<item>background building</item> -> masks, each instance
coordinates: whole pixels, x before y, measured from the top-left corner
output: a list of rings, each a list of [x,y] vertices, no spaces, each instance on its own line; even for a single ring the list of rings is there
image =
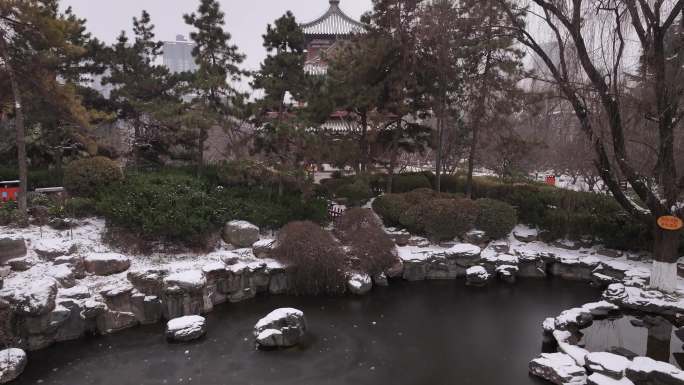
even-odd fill
[[[191,72],[197,71],[198,67],[192,55],[192,51],[194,47],[194,43],[188,42],[183,35],[176,35],[176,41],[170,42],[164,42],[163,51],[163,63],[171,72],[176,73],[188,71]]]

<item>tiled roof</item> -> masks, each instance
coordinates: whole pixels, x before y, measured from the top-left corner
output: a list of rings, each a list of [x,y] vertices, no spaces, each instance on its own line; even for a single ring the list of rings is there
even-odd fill
[[[330,0],[330,7],[324,15],[311,22],[302,24],[301,26],[305,34],[311,36],[346,36],[363,31],[363,24],[346,15],[339,7],[340,0]]]

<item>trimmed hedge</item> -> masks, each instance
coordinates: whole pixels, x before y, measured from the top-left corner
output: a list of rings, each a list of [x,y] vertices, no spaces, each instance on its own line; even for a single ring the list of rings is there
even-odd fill
[[[74,161],[68,164],[65,170],[64,179],[64,186],[70,194],[75,196],[92,197],[100,190],[115,182],[119,181],[123,178],[123,174],[117,163],[110,159],[105,157],[94,157]]]
[[[425,173],[408,173],[402,174],[394,175],[392,179],[392,193],[403,193],[412,191],[417,189],[424,188],[431,189],[432,185],[431,181]]]
[[[104,216],[109,226],[126,230],[148,241],[163,241],[181,244],[192,247],[205,247],[214,234],[218,233],[225,223],[235,219],[246,220],[264,228],[279,228],[294,220],[310,220],[320,223],[327,222],[327,202],[322,199],[305,199],[299,194],[288,194],[281,197],[259,188],[236,187],[230,188],[220,187],[209,187],[208,182],[180,173],[150,173],[130,176],[99,193],[96,205],[97,212]]]
[[[477,199],[488,198],[506,202],[515,208],[520,222],[540,229],[542,238],[548,240],[563,238],[577,239],[584,238],[592,238],[603,243],[607,247],[625,250],[637,250],[650,249],[652,242],[651,228],[635,220],[610,196],[600,194],[562,189],[538,183],[504,183],[492,177],[475,177],[473,187],[473,197]],[[465,193],[466,177],[447,177],[447,183],[442,183],[446,191],[457,193]]]
[[[408,210],[411,206],[403,194],[385,194],[375,199],[372,204],[373,209],[383,220],[386,225],[395,227],[401,225],[400,219],[402,214]]]
[[[479,211],[477,219],[475,223],[476,228],[485,232],[488,237],[492,239],[500,239],[506,237],[513,229],[517,223],[517,214],[515,209],[509,204],[500,201],[484,198],[476,201]]]

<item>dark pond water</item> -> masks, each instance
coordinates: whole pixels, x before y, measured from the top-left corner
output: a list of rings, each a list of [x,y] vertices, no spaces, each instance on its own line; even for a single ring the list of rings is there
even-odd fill
[[[633,354],[641,356],[647,356],[656,360],[668,362],[681,368],[684,367],[684,333],[662,317],[625,315],[619,317],[593,321],[591,326],[580,331],[583,335],[580,341],[589,351],[610,351],[615,349],[622,350],[622,354]]]
[[[512,286],[496,285],[484,288],[468,288],[460,281],[408,283],[395,281],[390,287],[377,289],[369,296],[354,298],[308,298],[281,296],[265,296],[246,302],[221,306],[208,316],[209,330],[204,340],[189,345],[165,343],[162,325],[136,328],[113,335],[59,344],[48,349],[30,354],[28,367],[16,384],[122,385],[141,384],[259,385],[264,384],[292,385],[353,384],[433,385],[496,384],[516,385],[545,383],[528,375],[527,364],[543,348],[541,323],[545,317],[555,316],[565,309],[596,300],[600,293],[584,284],[552,280],[527,280]],[[311,336],[305,347],[282,351],[258,351],[254,349],[252,328],[256,321],[276,307],[297,307],[305,311]]]

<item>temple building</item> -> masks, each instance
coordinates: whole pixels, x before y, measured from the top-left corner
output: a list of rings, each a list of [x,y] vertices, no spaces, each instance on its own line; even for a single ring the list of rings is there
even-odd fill
[[[309,74],[325,75],[327,66],[323,58],[324,53],[334,48],[339,41],[348,40],[353,34],[363,32],[363,26],[360,22],[353,19],[344,13],[340,7],[340,0],[329,0],[330,6],[325,14],[313,21],[301,24],[301,27],[305,35],[307,47],[307,57],[305,65],[305,69]]]
[[[327,64],[325,60],[325,53],[331,53],[338,43],[349,39],[355,34],[364,32],[364,25],[345,14],[340,7],[340,0],[329,0],[330,8],[321,16],[311,22],[300,24],[305,36],[307,48],[307,56],[304,68],[308,74],[324,76],[327,72]],[[346,118],[347,114],[345,111],[337,111],[331,115],[330,119],[318,128],[330,132],[348,132],[356,129],[352,123]]]

